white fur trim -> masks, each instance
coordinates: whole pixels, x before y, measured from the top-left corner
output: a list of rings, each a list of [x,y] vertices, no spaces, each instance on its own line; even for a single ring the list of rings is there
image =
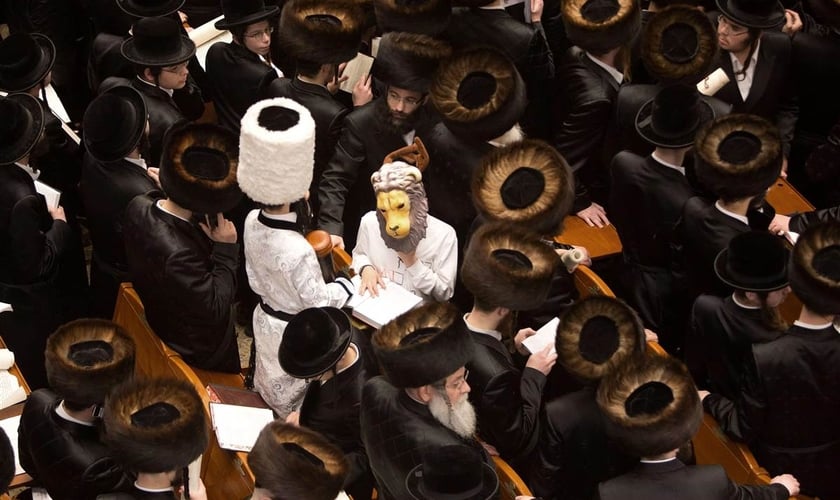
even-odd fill
[[[237,177],[241,190],[256,202],[269,205],[288,204],[303,198],[312,181],[314,162],[315,138],[315,122],[306,108],[295,101],[287,98],[276,98],[258,102],[250,107],[241,120],[239,163]],[[259,125],[258,119],[262,110],[276,106],[283,107],[296,111],[299,115],[299,121],[294,127],[281,131],[271,131]]]

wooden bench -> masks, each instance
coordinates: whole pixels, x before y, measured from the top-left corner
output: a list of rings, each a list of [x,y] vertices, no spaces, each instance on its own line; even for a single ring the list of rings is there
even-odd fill
[[[532,496],[531,491],[513,468],[500,457],[494,455],[493,459],[499,481],[499,500],[514,500],[518,495],[528,496]]]
[[[31,476],[25,472],[14,476],[10,485],[10,489],[21,488],[31,486],[35,483]],[[17,379],[18,383],[28,397],[31,393],[31,389],[25,379],[16,362],[8,370],[10,374],[14,375]],[[11,406],[0,411],[0,419],[11,418],[22,414],[24,403],[20,403]],[[7,346],[1,337],[0,340],[0,349],[5,349]],[[17,439],[17,435],[8,437],[11,439]],[[0,496],[0,500],[2,500],[2,496]]]
[[[181,356],[161,341],[146,322],[143,305],[130,283],[124,283],[120,285],[113,321],[124,327],[134,340],[136,345],[136,361],[135,374],[140,377],[173,378],[186,381],[192,384],[204,402],[207,419],[210,423],[209,398],[206,389],[206,384],[213,383],[238,387],[245,387],[241,375],[220,373],[194,369],[185,363]],[[210,440],[203,456],[201,477],[205,484],[210,500],[236,500],[248,498],[253,492],[254,484],[253,475],[248,468],[244,458],[245,454],[221,449],[214,433],[211,428]]]
[[[588,267],[584,266],[578,266],[572,275],[575,286],[581,299],[591,296],[600,295],[615,298],[615,295],[608,285],[592,270]]]

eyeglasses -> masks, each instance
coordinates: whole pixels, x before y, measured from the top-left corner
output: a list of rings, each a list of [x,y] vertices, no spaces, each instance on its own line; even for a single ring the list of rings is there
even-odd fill
[[[468,375],[469,375],[469,370],[465,369],[464,374],[461,378],[451,385],[447,385],[443,386],[446,388],[450,388],[454,390],[460,390],[464,383],[466,383]]]
[[[242,36],[253,39],[257,39],[263,37],[269,37],[274,31],[274,27],[270,27],[265,29],[245,34]]]
[[[718,15],[718,23],[722,33],[737,36],[745,34],[750,30],[748,28],[732,23],[729,19],[722,15]]]
[[[184,62],[174,66],[163,67],[162,70],[163,71],[171,73],[180,74],[186,71],[188,66],[188,62]]]
[[[389,91],[387,94],[387,100],[395,104],[401,102],[408,106],[417,106],[421,100],[413,97],[407,97],[403,98],[394,92]]]

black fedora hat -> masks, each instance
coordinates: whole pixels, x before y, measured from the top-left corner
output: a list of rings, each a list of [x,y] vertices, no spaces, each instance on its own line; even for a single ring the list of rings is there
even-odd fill
[[[178,11],[184,4],[186,0],[116,0],[117,5],[126,13],[137,18],[166,16]]]
[[[48,37],[37,33],[31,34],[17,33],[11,35],[4,40],[0,41],[0,90],[7,92],[15,92],[28,90],[41,82],[52,68],[55,61],[56,50],[54,44]]]
[[[464,445],[450,445],[432,449],[424,454],[422,463],[410,470],[406,478],[406,489],[414,500],[487,500],[494,498],[499,488],[499,481],[494,469],[482,461],[481,457],[477,450]]]
[[[718,49],[717,36],[714,26],[705,14],[696,8],[685,5],[672,5],[658,12],[645,25],[641,41],[641,56],[646,69],[661,82],[682,82],[693,85],[709,72],[711,65],[715,62]]]
[[[769,29],[777,27],[785,22],[785,8],[779,0],[716,0],[719,11],[727,18],[747,28],[764,29]]]
[[[280,10],[278,6],[265,6],[264,0],[221,0],[221,6],[224,17],[215,23],[215,27],[220,30],[226,30],[232,27],[239,26],[243,26],[261,21],[278,14]]]
[[[122,55],[129,61],[133,63],[153,67],[168,66],[181,63],[188,60],[195,54],[196,46],[188,37],[181,34],[180,25],[174,19],[166,17],[152,17],[139,19],[133,26],[133,36],[123,42],[121,48]]]
[[[137,146],[144,132],[147,120],[147,109],[142,96],[138,91],[128,86],[118,86],[110,89],[92,101],[85,112],[83,120],[84,140],[87,151],[96,159],[103,162],[110,162],[123,158]]]
[[[304,379],[312,378],[322,374],[334,366],[342,357],[350,344],[352,329],[349,319],[341,310],[333,307],[317,307],[303,310],[292,318],[284,331],[278,354],[280,365],[285,372],[294,377]]]
[[[721,281],[735,289],[756,292],[768,292],[781,289],[788,285],[788,263],[790,256],[790,251],[779,237],[764,231],[750,231],[736,236],[729,242],[728,246],[719,253],[714,262],[714,270]]]
[[[660,90],[653,99],[649,100],[643,104],[636,116],[635,125],[638,134],[645,140],[653,145],[665,148],[681,148],[691,146],[694,142],[698,130],[704,125],[715,118],[715,113],[711,105],[703,99],[694,87],[679,84],[669,86]]]
[[[37,99],[27,94],[15,93],[0,99],[0,148],[0,165],[11,164],[28,154],[39,140],[45,125],[43,109]]]

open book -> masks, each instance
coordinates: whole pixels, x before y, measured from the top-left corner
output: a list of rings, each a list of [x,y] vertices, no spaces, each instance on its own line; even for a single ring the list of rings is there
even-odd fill
[[[400,315],[414,308],[422,302],[422,298],[408,291],[397,283],[384,279],[386,287],[378,289],[378,296],[374,297],[367,292],[363,295],[354,294],[346,304],[352,309],[353,316],[378,330],[385,324]],[[358,275],[353,277],[352,281],[356,289],[360,288],[362,278]]]
[[[60,203],[61,192],[42,182],[35,179],[34,183],[37,192],[45,197],[47,206],[49,208],[57,208]]]
[[[249,452],[255,443],[260,432],[266,425],[274,420],[274,413],[269,409],[210,402],[210,410],[212,422],[220,447],[224,449]]]
[[[549,345],[554,346],[555,344],[556,333],[560,320],[555,317],[539,329],[536,334],[529,337],[522,342],[522,344],[531,354],[536,353],[544,349]]]
[[[352,94],[353,88],[360,78],[366,78],[370,73],[374,59],[367,55],[358,52],[356,57],[348,62],[343,72],[343,76],[348,76],[348,79],[341,83],[340,89],[344,91]]]

